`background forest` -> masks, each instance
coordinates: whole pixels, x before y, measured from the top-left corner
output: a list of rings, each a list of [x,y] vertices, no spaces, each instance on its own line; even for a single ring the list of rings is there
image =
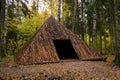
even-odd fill
[[[86,42],[92,49],[96,50],[98,54],[107,55],[115,55],[115,63],[120,66],[120,36],[119,38],[120,32],[120,0],[0,0],[0,54],[1,58],[10,55],[15,55],[18,51],[21,47],[22,48],[25,43],[29,40],[45,21],[48,17],[53,16],[62,24],[69,29],[75,33],[78,37]]]

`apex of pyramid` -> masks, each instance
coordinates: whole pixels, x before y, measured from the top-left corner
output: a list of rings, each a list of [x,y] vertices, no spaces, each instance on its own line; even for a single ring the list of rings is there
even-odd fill
[[[61,24],[58,22],[59,21],[54,18],[56,17],[51,16],[45,21],[47,22],[43,23],[48,25],[52,23],[53,25],[56,24]],[[50,27],[49,25],[48,27]]]

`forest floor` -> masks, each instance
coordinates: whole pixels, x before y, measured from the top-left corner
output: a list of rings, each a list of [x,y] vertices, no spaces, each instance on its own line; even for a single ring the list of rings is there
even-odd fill
[[[120,68],[114,65],[115,64],[111,62],[95,61],[81,61],[77,60],[73,61],[69,60],[71,61],[63,61],[59,63],[51,63],[45,64],[33,65],[29,65],[25,66],[21,65],[17,66],[18,65],[12,65],[7,63],[5,64],[0,64],[0,80],[120,80]]]

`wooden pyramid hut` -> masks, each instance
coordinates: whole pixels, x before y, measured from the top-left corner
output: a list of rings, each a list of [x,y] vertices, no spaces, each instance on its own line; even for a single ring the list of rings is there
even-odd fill
[[[79,60],[88,58],[92,58],[96,57],[96,56],[95,52],[91,50],[85,42],[81,40],[72,32],[66,28],[57,21],[51,16],[42,26],[34,35],[24,46],[18,53],[15,57],[15,60],[17,64],[31,64],[51,62],[58,62],[63,59],[79,59]]]

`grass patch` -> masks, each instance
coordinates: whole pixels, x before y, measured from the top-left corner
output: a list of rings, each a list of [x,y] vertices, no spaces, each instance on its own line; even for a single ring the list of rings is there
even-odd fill
[[[15,64],[14,60],[14,56],[7,56],[3,58],[0,58],[0,65],[14,65]]]
[[[114,62],[115,58],[115,55],[108,55],[107,62]]]

